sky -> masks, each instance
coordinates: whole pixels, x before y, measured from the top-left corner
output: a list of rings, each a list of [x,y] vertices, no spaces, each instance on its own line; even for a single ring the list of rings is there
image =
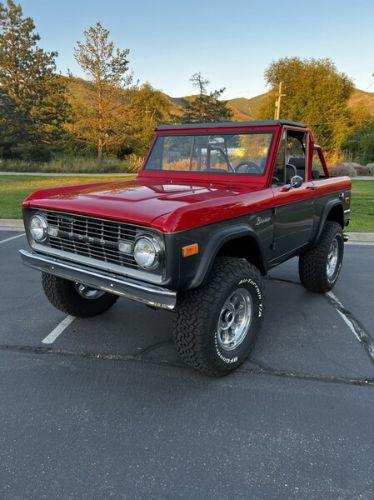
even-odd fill
[[[31,16],[41,37],[40,46],[47,50],[56,50],[59,54],[57,60],[58,69],[65,74],[69,68],[75,76],[84,76],[73,57],[73,48],[86,28],[98,21],[110,31],[112,39],[117,47],[130,49],[130,65],[135,77],[140,83],[149,82],[155,87],[174,97],[189,95],[194,92],[189,79],[193,73],[200,71],[211,83],[211,90],[226,87],[224,98],[251,97],[266,91],[264,72],[267,66],[278,58],[296,56],[304,58],[329,57],[334,61],[338,69],[351,77],[358,88],[374,93],[374,0],[296,0],[173,0],[15,0],[21,4],[25,15]]]

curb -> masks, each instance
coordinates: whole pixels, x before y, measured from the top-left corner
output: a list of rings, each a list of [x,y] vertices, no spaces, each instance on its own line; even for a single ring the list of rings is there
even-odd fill
[[[364,232],[360,233],[354,232],[347,232],[345,233],[348,237],[348,243],[355,244],[370,244],[368,245],[374,244],[374,232]],[[24,231],[24,227],[22,219],[0,219],[0,230],[19,231]]]
[[[21,219],[0,219],[0,230],[19,231],[24,231],[24,227],[23,220]]]
[[[348,237],[348,243],[355,244],[366,244],[370,245],[374,244],[374,233],[372,232],[365,232],[359,233],[347,232],[345,233]]]

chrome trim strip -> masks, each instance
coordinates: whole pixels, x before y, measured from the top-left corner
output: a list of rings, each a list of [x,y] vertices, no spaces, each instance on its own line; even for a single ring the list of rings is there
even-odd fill
[[[47,213],[52,215],[55,214],[60,214],[64,216],[74,216],[78,217],[87,218],[91,220],[99,220],[105,222],[112,223],[116,223],[131,226],[135,228],[140,228],[146,230],[146,229],[151,230],[157,233],[161,234],[159,231],[150,227],[128,222],[126,221],[114,219],[107,219],[75,212],[68,212],[56,210],[45,208],[40,208],[30,205],[30,209],[38,213]]]
[[[348,209],[344,210],[345,215],[346,213],[350,213],[351,211],[351,209]]]
[[[176,292],[161,287],[112,274],[99,271],[101,270],[87,268],[83,266],[79,266],[72,263],[47,256],[24,250],[20,250],[20,254],[24,264],[37,270],[58,276],[71,281],[76,281],[85,285],[128,298],[154,307],[172,310],[176,304]]]
[[[70,252],[68,252],[61,250],[55,249],[46,245],[36,243],[32,241],[30,244],[33,250],[41,253],[50,255],[74,262],[117,274],[137,279],[143,279],[152,283],[159,284],[162,282],[162,276],[157,274],[131,268],[95,259]]]

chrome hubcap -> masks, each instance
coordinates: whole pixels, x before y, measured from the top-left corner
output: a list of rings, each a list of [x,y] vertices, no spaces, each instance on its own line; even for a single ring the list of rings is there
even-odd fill
[[[93,288],[92,288],[80,283],[75,283],[75,287],[80,296],[84,297],[83,298],[92,300],[101,297],[106,292]]]
[[[243,288],[239,288],[228,297],[221,310],[218,322],[217,331],[217,338],[219,346],[223,349],[229,351],[238,347],[243,341],[246,335],[252,319],[252,313],[253,307],[251,295],[247,289]]]
[[[336,270],[338,262],[339,252],[339,247],[337,239],[335,238],[331,243],[327,259],[327,276],[330,280],[332,278]]]

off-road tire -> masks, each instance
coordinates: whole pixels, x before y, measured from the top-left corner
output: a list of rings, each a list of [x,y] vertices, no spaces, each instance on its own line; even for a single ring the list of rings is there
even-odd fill
[[[98,315],[108,310],[117,300],[118,296],[107,293],[95,299],[87,299],[82,297],[77,290],[74,282],[46,273],[42,273],[42,285],[46,296],[53,306],[67,314],[77,317],[90,317]]]
[[[332,289],[336,282],[339,276],[342,264],[344,249],[344,244],[342,228],[338,223],[330,221],[326,221],[323,231],[317,245],[313,248],[300,255],[299,260],[299,274],[302,285],[307,289],[313,292],[320,293],[325,293]],[[333,276],[329,278],[327,272],[327,263],[330,247],[334,239],[337,239],[339,252],[337,265]]]
[[[200,288],[185,292],[179,295],[176,310],[176,319],[174,331],[174,339],[177,351],[180,357],[186,364],[207,375],[219,377],[225,375],[239,367],[249,355],[253,348],[261,325],[263,314],[263,293],[261,275],[257,268],[244,259],[228,257],[218,257],[215,263],[206,284]],[[227,298],[236,290],[242,288],[249,291],[252,302],[252,311],[251,322],[244,339],[234,350],[225,350],[219,345],[217,329],[222,308]]]

